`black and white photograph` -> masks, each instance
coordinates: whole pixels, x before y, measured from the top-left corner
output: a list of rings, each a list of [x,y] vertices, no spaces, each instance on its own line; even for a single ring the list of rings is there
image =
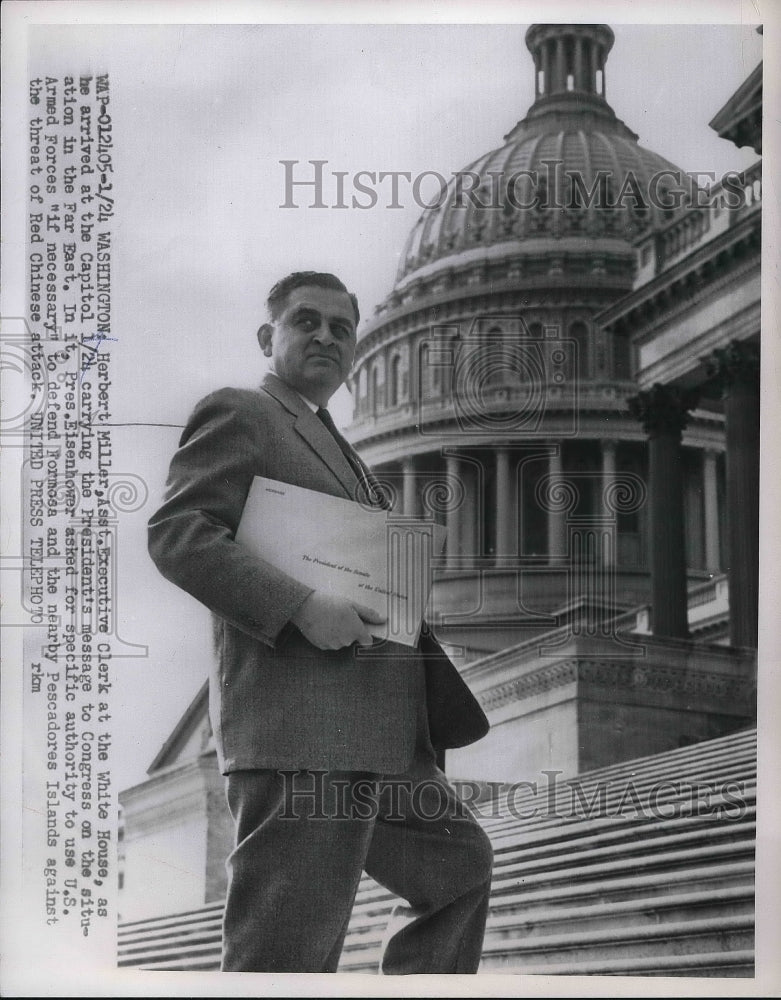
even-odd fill
[[[777,593],[781,555],[775,431],[779,413],[777,149],[779,8],[768,3],[382,3],[15,3],[3,5],[1,366],[2,808],[0,991],[9,996],[781,996],[777,778],[779,773]]]

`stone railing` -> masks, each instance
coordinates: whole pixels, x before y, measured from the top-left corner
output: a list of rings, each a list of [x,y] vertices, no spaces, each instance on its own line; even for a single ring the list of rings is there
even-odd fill
[[[710,208],[698,208],[689,209],[675,224],[659,233],[657,251],[659,264],[662,268],[671,260],[690,250],[693,246],[702,241],[711,228],[711,219]]]
[[[731,176],[728,183],[720,182],[708,192],[706,205],[693,207],[681,212],[672,220],[655,234],[656,264],[657,273],[698,245],[707,241],[745,216],[761,208],[762,194],[762,163],[759,161],[741,173]],[[738,205],[733,204],[739,189],[743,194]]]

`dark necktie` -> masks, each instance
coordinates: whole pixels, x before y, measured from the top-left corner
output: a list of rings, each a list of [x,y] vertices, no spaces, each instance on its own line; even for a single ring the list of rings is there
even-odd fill
[[[364,496],[363,501],[371,506],[388,510],[392,508],[387,496],[369,469],[361,460],[349,443],[341,434],[336,427],[328,410],[323,407],[319,407],[316,412],[318,417],[331,434],[356,475],[361,485]]]

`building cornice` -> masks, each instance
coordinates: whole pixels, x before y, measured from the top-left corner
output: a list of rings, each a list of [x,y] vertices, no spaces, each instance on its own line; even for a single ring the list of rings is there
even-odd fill
[[[571,658],[554,662],[481,691],[478,699],[486,713],[494,713],[508,705],[575,684],[606,688],[611,690],[640,691],[674,697],[679,700],[683,710],[695,710],[705,701],[722,703],[727,711],[739,714],[751,712],[756,693],[754,678],[743,673],[733,674],[696,668],[683,669],[658,663],[628,662],[615,659]]]
[[[595,322],[606,330],[618,332],[630,331],[635,339],[640,337],[650,325],[668,320],[713,294],[717,290],[743,278],[747,272],[759,267],[761,251],[761,213],[757,212],[743,218],[736,224],[707,242],[595,317]]]
[[[750,143],[757,153],[761,151],[762,92],[763,84],[763,62],[760,62],[742,84],[709,122],[709,126],[721,137],[733,142],[739,147]]]
[[[545,634],[545,649],[557,648],[555,663],[567,659],[606,659],[608,653],[612,659],[683,664],[686,660],[700,660],[712,667],[721,666],[727,669],[736,662],[748,665],[756,665],[756,650],[695,643],[688,639],[676,639],[668,637],[622,633],[620,638],[633,645],[640,643],[640,648],[632,658],[627,652],[621,652],[621,645],[616,636],[596,637],[574,634],[569,626],[564,626]],[[503,669],[515,669],[536,659],[547,659],[540,655],[541,642],[539,637],[532,637],[498,652],[490,654],[472,662],[462,671],[465,679],[479,688],[485,687],[489,679]]]

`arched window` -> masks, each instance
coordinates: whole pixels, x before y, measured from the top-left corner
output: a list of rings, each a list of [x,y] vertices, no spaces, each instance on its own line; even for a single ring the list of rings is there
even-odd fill
[[[365,412],[367,405],[367,375],[366,368],[362,366],[359,372],[358,379],[358,387],[357,410],[359,412]]]
[[[493,325],[487,330],[483,350],[483,361],[486,366],[487,383],[491,386],[499,386],[506,383],[508,374],[508,359],[503,355],[502,346],[502,328],[498,325]]]
[[[398,406],[401,398],[401,359],[399,355],[395,354],[392,359],[390,364],[389,379],[389,406],[394,407]]]
[[[531,347],[524,346],[522,342],[519,346],[520,353],[519,358],[520,363],[513,364],[512,381],[516,385],[523,382],[534,381],[535,359],[540,359],[537,364],[541,363],[542,356],[539,352],[544,352],[544,334],[542,322],[534,321],[527,326],[529,340],[537,346]],[[524,362],[524,358],[529,358],[528,362]],[[522,335],[526,332],[522,330]]]
[[[428,341],[423,341],[419,343],[418,354],[418,365],[417,388],[418,398],[423,402],[427,401],[440,395],[442,366],[438,362],[439,350],[435,341],[433,345]]]
[[[442,396],[448,396],[455,391],[456,383],[454,377],[456,367],[465,363],[464,359],[460,354],[460,337],[457,332],[448,338],[445,356],[448,360],[447,364],[443,365],[441,391]]]
[[[372,415],[376,415],[378,407],[378,374],[376,365],[372,365],[369,383],[369,410]]]
[[[576,321],[569,327],[569,336],[570,340],[575,341],[575,349],[577,353],[577,365],[576,369],[577,375],[580,379],[588,378],[590,374],[589,338],[588,329],[585,323],[581,321]]]

